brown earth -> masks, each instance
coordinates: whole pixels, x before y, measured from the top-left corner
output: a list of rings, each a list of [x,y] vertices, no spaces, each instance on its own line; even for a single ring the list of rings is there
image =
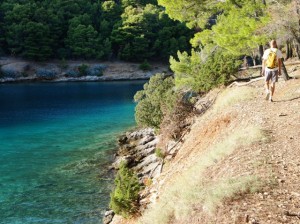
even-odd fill
[[[264,141],[257,141],[249,145],[237,147],[230,155],[225,156],[213,165],[206,168],[203,175],[203,182],[212,183],[218,179],[253,175],[258,176],[262,183],[262,187],[255,193],[246,192],[238,193],[233,197],[224,199],[217,207],[213,213],[206,212],[201,202],[192,204],[193,212],[187,217],[172,217],[167,223],[193,224],[216,223],[261,223],[294,223],[300,223],[300,79],[292,79],[286,82],[280,79],[277,85],[273,103],[266,101],[264,97],[263,81],[254,82],[248,85],[257,93],[252,99],[240,101],[228,107],[220,108],[217,113],[211,112],[213,108],[208,110],[204,115],[196,117],[190,131],[185,137],[176,156],[164,166],[162,174],[154,183],[152,188],[157,190],[159,197],[157,201],[166,193],[175,180],[180,178],[184,171],[188,169],[213,145],[222,143],[229,135],[250,125],[259,127],[266,137]],[[120,224],[143,223],[140,218],[124,220],[116,215],[112,224]],[[297,67],[289,68],[290,74],[296,77],[300,77],[300,72]],[[220,92],[216,90],[210,93],[213,98]],[[231,87],[237,89],[242,87]]]
[[[268,181],[258,193],[241,195],[236,199],[227,199],[223,204],[219,206],[214,215],[208,215],[202,212],[196,213],[187,220],[177,220],[172,223],[273,223],[300,223],[300,79],[286,82],[282,81],[278,83],[273,103],[269,103],[263,99],[263,93],[251,101],[242,103],[234,107],[232,111],[225,111],[221,113],[227,113],[231,118],[232,129],[241,128],[248,123],[260,126],[268,136],[269,140],[266,142],[259,142],[246,147],[239,148],[221,162],[214,166],[207,169],[206,173],[206,177],[212,179],[218,177],[230,177],[244,175],[255,175]],[[254,88],[259,88],[264,84],[262,82],[251,85]],[[200,204],[195,206],[196,210],[202,207]],[[226,132],[230,132],[231,128],[227,128]]]

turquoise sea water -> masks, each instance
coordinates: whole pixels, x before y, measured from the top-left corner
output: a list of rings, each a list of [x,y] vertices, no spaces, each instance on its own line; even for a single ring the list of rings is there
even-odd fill
[[[109,195],[113,182],[106,170],[111,161],[116,144],[116,136],[134,125],[134,105],[132,98],[135,92],[141,89],[144,82],[109,82],[105,83],[52,83],[12,84],[0,85],[0,223],[101,223],[103,213],[109,204]]]

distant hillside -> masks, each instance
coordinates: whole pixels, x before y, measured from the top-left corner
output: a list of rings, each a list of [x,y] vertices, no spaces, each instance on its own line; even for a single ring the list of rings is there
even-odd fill
[[[30,59],[42,61],[49,59],[119,59],[127,61],[142,61],[146,59],[162,60],[167,61],[170,55],[175,55],[178,50],[183,51],[190,49],[189,40],[191,38],[193,31],[189,30],[183,23],[172,21],[165,13],[163,8],[157,5],[157,0],[102,0],[98,1],[86,0],[57,0],[53,1],[45,0],[30,0],[26,1],[14,0],[3,0],[0,4],[0,55],[22,57],[26,59]]]

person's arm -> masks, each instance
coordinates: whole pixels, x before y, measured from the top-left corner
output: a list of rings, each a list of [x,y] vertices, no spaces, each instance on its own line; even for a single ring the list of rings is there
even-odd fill
[[[265,70],[265,61],[266,60],[262,59],[262,66],[261,75],[264,76]]]
[[[262,66],[261,75],[264,76],[265,74],[265,68],[266,64],[267,52],[269,50],[265,50],[262,58]]]
[[[282,66],[283,60],[283,56],[281,51],[279,50],[277,50],[278,65],[278,74],[280,77],[281,73]]]
[[[278,58],[278,73],[279,77],[281,74],[282,62],[282,58]]]

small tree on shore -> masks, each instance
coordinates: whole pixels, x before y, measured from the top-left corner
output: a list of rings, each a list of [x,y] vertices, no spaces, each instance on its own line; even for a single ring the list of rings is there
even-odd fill
[[[122,163],[115,179],[115,189],[111,194],[110,208],[117,214],[118,214],[126,218],[129,217],[137,212],[138,208],[138,199],[139,195],[138,194],[141,189],[141,186],[138,180],[137,176],[133,171],[126,167],[127,166],[123,163]]]
[[[159,129],[165,111],[172,110],[176,99],[176,95],[174,89],[174,81],[173,77],[166,77],[162,74],[157,74],[150,78],[149,82],[144,85],[144,90],[139,91],[135,94],[134,99],[138,104],[135,109],[135,118],[137,122],[140,126],[152,127],[158,129]]]

